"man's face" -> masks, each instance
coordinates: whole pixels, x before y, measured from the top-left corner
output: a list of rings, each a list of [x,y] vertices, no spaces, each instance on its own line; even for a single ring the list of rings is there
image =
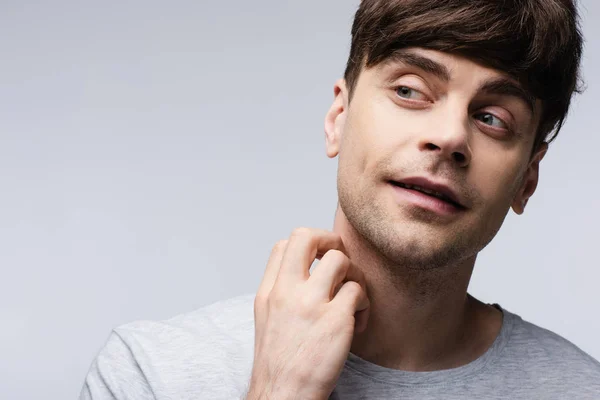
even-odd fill
[[[525,203],[535,190],[539,162],[546,152],[546,145],[530,159],[530,155],[540,112],[540,104],[528,96],[517,83],[502,72],[484,67],[465,58],[446,53],[418,48],[403,49],[392,60],[361,72],[350,103],[344,80],[336,84],[336,98],[326,120],[327,152],[331,158],[339,154],[338,192],[341,211],[352,226],[390,261],[418,268],[436,268],[472,257],[489,243],[500,227],[511,205],[517,213],[522,213]],[[433,182],[444,186],[439,192],[450,190],[461,208],[404,186],[404,181],[426,187]]]

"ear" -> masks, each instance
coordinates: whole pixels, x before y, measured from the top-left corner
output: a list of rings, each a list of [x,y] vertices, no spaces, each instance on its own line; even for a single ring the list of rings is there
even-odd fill
[[[519,189],[513,200],[512,207],[514,212],[519,215],[523,214],[526,204],[535,191],[537,187],[539,176],[539,164],[547,152],[548,148],[548,144],[544,142],[540,147],[532,158],[526,171],[520,188]]]
[[[334,100],[329,110],[326,115],[325,120],[326,153],[328,157],[332,158],[336,157],[339,153],[341,138],[345,123],[348,109],[348,95],[345,80],[340,78],[334,85]]]

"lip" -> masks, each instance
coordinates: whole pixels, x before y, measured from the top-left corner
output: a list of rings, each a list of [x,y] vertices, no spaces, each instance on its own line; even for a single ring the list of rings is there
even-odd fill
[[[438,215],[445,216],[454,216],[464,211],[464,208],[460,208],[450,203],[414,190],[407,189],[390,183],[390,185],[394,191],[394,195],[399,202],[408,203],[412,205],[432,212]]]
[[[424,177],[409,177],[391,181],[391,183],[400,183],[408,185],[417,186],[430,190],[438,192],[443,194],[451,200],[458,205],[457,209],[465,209],[469,208],[465,205],[465,201],[448,185],[441,182],[436,182],[431,180]],[[428,197],[430,196],[424,195]]]

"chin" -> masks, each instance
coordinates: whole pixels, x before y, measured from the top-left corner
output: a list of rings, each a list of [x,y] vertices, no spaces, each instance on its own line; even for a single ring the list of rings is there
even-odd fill
[[[342,191],[339,198],[341,210],[346,219],[353,229],[392,265],[402,265],[414,270],[430,270],[455,264],[476,254],[479,237],[472,229],[468,229],[468,222],[463,218],[450,221],[446,219],[442,220],[432,212],[413,207],[409,208],[392,206],[386,201],[379,201],[373,198],[368,200],[364,198],[348,196],[348,192]]]
[[[468,257],[471,253],[472,246],[466,235],[457,234],[456,230],[444,228],[419,221],[401,219],[393,223],[382,223],[383,219],[378,221],[366,219],[358,223],[351,222],[360,235],[366,240],[385,258],[392,264],[402,265],[410,269],[425,270],[440,268],[455,263],[460,260]]]
[[[441,268],[454,264],[460,260],[466,258],[466,255],[470,253],[468,244],[457,242],[456,237],[415,231],[408,233],[405,231],[390,240],[381,237],[379,238],[381,250],[384,255],[394,263],[403,265],[410,269],[427,270]]]

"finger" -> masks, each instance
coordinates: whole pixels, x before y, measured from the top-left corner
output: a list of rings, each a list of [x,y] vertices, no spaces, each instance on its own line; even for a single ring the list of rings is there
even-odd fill
[[[343,284],[338,292],[330,303],[333,306],[337,308],[342,312],[352,315],[370,308],[370,303],[365,290],[355,281],[348,281]]]
[[[278,275],[283,255],[287,246],[288,240],[281,240],[276,243],[272,249],[262,280],[257,291],[257,296],[264,298],[268,296],[272,289]]]
[[[309,293],[319,299],[323,299],[327,301],[331,301],[336,291],[346,279],[349,268],[351,263],[349,258],[343,253],[337,250],[328,250],[316,266],[307,282],[310,288]]]
[[[311,265],[315,258],[323,256],[329,250],[334,249],[345,252],[341,237],[337,234],[326,230],[307,228],[297,228],[291,235],[284,253],[277,279],[282,279],[282,281],[291,282],[308,279],[310,275],[309,271]]]
[[[356,282],[360,285],[364,292],[364,293],[368,295],[366,281],[365,276],[362,270],[360,269],[351,261],[348,269],[346,272],[346,276],[344,280],[340,283],[342,284],[347,281],[352,281]]]
[[[353,281],[359,284],[366,294],[367,292],[366,280],[363,272],[344,254],[335,250],[329,250],[317,265],[313,271],[309,282],[315,279],[315,291],[323,296],[323,293],[327,293],[329,300],[333,299],[343,284],[348,281]]]

